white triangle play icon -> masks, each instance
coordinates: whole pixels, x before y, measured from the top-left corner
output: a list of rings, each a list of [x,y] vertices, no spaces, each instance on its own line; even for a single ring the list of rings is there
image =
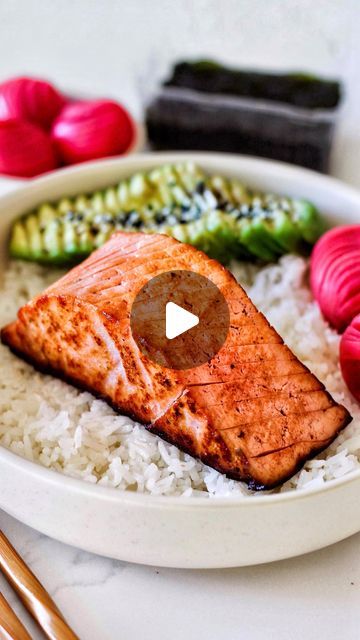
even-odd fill
[[[199,324],[199,317],[176,304],[172,302],[168,302],[166,305],[166,338],[171,340]]]

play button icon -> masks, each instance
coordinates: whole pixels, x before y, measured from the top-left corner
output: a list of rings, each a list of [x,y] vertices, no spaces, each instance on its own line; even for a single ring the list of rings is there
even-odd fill
[[[130,317],[130,324],[133,337],[143,354],[161,366],[173,369],[182,370],[199,366],[212,359],[224,344],[228,333],[230,319],[228,305],[221,291],[211,280],[195,272],[184,270],[175,270],[162,273],[152,278],[140,289],[133,302]]]
[[[177,303],[169,302],[166,305],[166,337],[171,340],[196,326],[199,322],[199,317],[176,304]]]

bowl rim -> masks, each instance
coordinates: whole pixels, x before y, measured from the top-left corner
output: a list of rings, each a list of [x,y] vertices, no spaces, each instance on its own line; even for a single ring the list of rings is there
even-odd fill
[[[214,508],[223,507],[236,508],[253,507],[257,505],[271,505],[284,502],[304,500],[310,496],[326,493],[352,483],[360,479],[360,470],[355,470],[339,478],[329,480],[322,486],[286,491],[282,493],[257,493],[251,496],[241,495],[215,497],[208,495],[200,496],[158,495],[121,489],[88,482],[83,479],[64,474],[23,457],[7,448],[0,446],[0,462],[8,464],[26,473],[32,478],[57,486],[61,485],[65,488],[89,498],[95,498],[116,503],[125,503],[140,507],[191,508]],[[279,179],[279,171],[284,177],[302,179],[315,183],[334,188],[349,199],[353,199],[356,204],[360,205],[360,191],[336,178],[318,173],[309,169],[269,159],[225,153],[180,151],[178,152],[163,152],[143,153],[120,157],[112,157],[62,168],[28,181],[20,181],[19,187],[0,197],[0,206],[6,207],[28,192],[36,191],[68,176],[96,173],[98,169],[112,168],[116,166],[129,168],[129,172],[162,162],[171,162],[185,160],[192,160],[200,163],[207,160],[233,162],[244,166],[248,165],[266,172],[268,176],[276,175]]]
[[[34,191],[54,181],[84,173],[95,174],[98,169],[110,169],[119,164],[120,169],[124,165],[129,166],[129,170],[140,170],[140,166],[149,167],[160,162],[172,162],[189,160],[200,163],[211,160],[228,163],[228,161],[258,169],[259,173],[264,172],[267,176],[279,178],[279,172],[281,172],[281,177],[307,180],[310,184],[315,184],[335,188],[338,192],[360,205],[360,189],[336,177],[320,173],[302,166],[294,165],[282,161],[241,154],[204,151],[155,151],[147,152],[142,150],[138,152],[136,147],[131,153],[98,159],[61,167],[32,178],[18,178],[0,173],[0,177],[13,184],[15,188],[0,196],[0,203],[5,204],[20,196],[25,191]],[[139,127],[139,132],[144,131],[142,125],[138,123]]]

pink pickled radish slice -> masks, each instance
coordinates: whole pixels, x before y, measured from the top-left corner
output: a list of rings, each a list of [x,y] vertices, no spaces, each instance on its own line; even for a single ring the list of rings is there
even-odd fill
[[[31,177],[54,169],[57,165],[56,157],[50,136],[47,135],[44,130],[32,123],[19,120],[8,120],[6,121],[0,121],[0,173],[18,177]]]
[[[313,294],[318,302],[323,314],[330,324],[338,330],[343,331],[350,322],[360,311],[360,225],[352,225],[348,226],[335,228],[323,235],[316,244],[311,257],[311,266],[310,281]]]
[[[54,123],[52,131],[52,136],[59,154],[63,161],[67,164],[76,163],[98,158],[120,154],[126,151],[132,142],[134,134],[134,125],[132,119],[124,108],[115,102],[107,100],[75,102],[66,106]]]
[[[349,389],[355,398],[360,402],[360,314],[354,318],[352,322],[345,331],[341,339],[340,346],[340,365],[344,379]]]
[[[65,103],[64,97],[49,83],[40,79],[28,77],[14,78],[0,84],[0,120],[15,119],[19,119],[32,122],[48,130],[50,128],[53,121],[60,112]]]

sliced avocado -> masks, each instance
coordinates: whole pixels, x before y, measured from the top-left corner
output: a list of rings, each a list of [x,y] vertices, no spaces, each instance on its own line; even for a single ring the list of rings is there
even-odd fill
[[[88,227],[85,227],[84,229],[80,231],[79,236],[79,248],[80,252],[84,255],[88,255],[95,249],[94,244],[92,236]]]
[[[167,226],[163,227],[165,228],[160,228],[161,233],[168,235],[184,243],[191,244],[188,230],[187,225],[177,224],[171,227]],[[156,232],[156,229],[153,230]]]
[[[120,205],[116,189],[114,188],[109,188],[104,191],[104,203],[106,211],[111,213],[116,214],[118,213],[120,209]]]
[[[46,261],[50,261],[54,260],[55,262],[63,257],[65,260],[67,257],[63,251],[62,234],[60,230],[61,224],[60,219],[55,219],[48,222],[44,229],[43,236],[43,240],[44,250],[43,259]]]
[[[59,215],[58,212],[55,207],[47,203],[42,204],[37,211],[40,227],[41,227],[47,224],[50,220],[54,220]]]
[[[11,257],[19,259],[30,259],[30,248],[28,242],[27,235],[24,224],[19,220],[13,226],[10,240],[9,251]]]
[[[211,239],[211,257],[220,256],[222,257],[218,259],[225,264],[229,262],[238,249],[237,225],[235,220],[227,214],[219,210],[213,210],[205,214],[205,223],[209,238]]]
[[[301,240],[301,234],[299,229],[291,219],[288,214],[281,210],[278,210],[274,216],[272,222],[272,232],[274,237],[283,250],[282,252],[294,252],[299,248]]]
[[[276,261],[277,253],[271,249],[264,240],[265,234],[261,224],[256,220],[252,220],[249,218],[244,218],[239,221],[238,230],[239,228],[239,240],[243,246],[249,250],[253,255],[263,261],[270,262]]]
[[[274,234],[272,223],[272,215],[271,215],[266,211],[255,216],[254,216],[251,223],[254,230],[256,229],[259,239],[262,243],[264,247],[271,252],[276,256],[282,255],[284,251]]]
[[[304,240],[310,244],[314,244],[324,232],[326,230],[326,226],[316,207],[308,201],[304,200],[294,201],[294,215],[293,219],[296,223]]]
[[[229,262],[233,258],[272,261],[285,252],[303,250],[316,241],[324,229],[323,223],[315,207],[307,201],[280,197],[269,194],[253,193],[238,180],[224,178],[218,175],[208,176],[196,165],[190,162],[183,162],[175,165],[167,165],[136,174],[115,186],[90,194],[81,194],[73,198],[63,198],[55,204],[44,204],[35,211],[26,214],[14,223],[10,241],[10,254],[14,257],[56,264],[78,261],[106,242],[115,230],[155,232],[162,232],[195,246],[224,263]]]
[[[64,253],[70,257],[76,256],[80,250],[78,238],[74,224],[72,224],[71,220],[65,218],[63,225],[63,233],[62,237],[63,239]]]
[[[92,196],[90,200],[90,208],[94,215],[99,214],[105,213],[106,209],[105,210],[105,205],[103,195],[100,191],[96,191]]]
[[[82,213],[86,213],[89,211],[90,207],[89,199],[86,196],[82,195],[78,195],[75,200],[73,207],[76,212]]]
[[[61,214],[65,214],[69,212],[74,210],[74,203],[68,198],[62,198],[59,202],[57,206],[57,212]]]
[[[202,169],[197,165],[190,161],[189,162],[185,162],[174,165],[174,170],[177,179],[181,181],[181,183],[188,194],[192,193],[197,189],[198,185],[205,182],[206,176]]]
[[[35,260],[41,258],[43,251],[43,245],[42,236],[39,225],[39,218],[34,213],[26,218],[25,222],[26,234],[28,239],[29,247],[29,251],[32,256]]]

